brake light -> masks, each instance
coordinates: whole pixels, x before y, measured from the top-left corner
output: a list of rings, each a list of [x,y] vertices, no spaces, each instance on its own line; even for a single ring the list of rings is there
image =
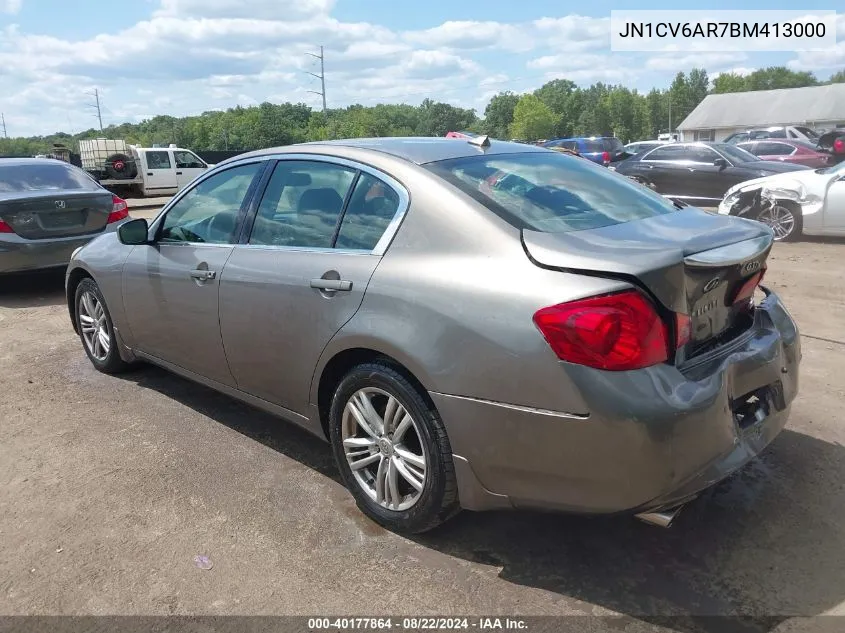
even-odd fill
[[[120,197],[113,195],[112,202],[112,210],[108,217],[107,223],[110,224],[124,219],[129,217],[128,207],[128,203]]]
[[[845,139],[839,138],[834,141],[833,145],[833,149],[835,153],[845,153]]]
[[[8,234],[11,233],[15,233],[11,226],[4,221],[0,219],[0,233],[4,233]]]
[[[610,153],[608,151],[604,151],[602,155],[602,160],[604,164],[606,164],[610,163],[611,159]]]
[[[611,371],[633,370],[658,364],[667,361],[669,350],[669,333],[654,307],[642,294],[636,291],[626,291],[620,293],[584,299],[543,308],[534,314],[533,320],[553,350],[560,359],[568,362]]]

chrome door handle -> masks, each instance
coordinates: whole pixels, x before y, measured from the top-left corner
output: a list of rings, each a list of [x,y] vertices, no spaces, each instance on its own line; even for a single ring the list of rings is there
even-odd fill
[[[347,280],[339,280],[318,278],[310,280],[310,287],[322,290],[335,291],[350,291],[352,288],[352,282]]]
[[[216,275],[216,271],[204,270],[194,270],[189,274],[192,278],[200,280],[210,280],[215,279]]]

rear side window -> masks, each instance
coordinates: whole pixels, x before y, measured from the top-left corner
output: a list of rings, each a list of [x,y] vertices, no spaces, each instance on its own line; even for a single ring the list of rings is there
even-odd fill
[[[50,162],[3,165],[0,160],[0,192],[57,191],[66,190],[89,191],[99,191],[100,187],[87,173],[70,165]]]
[[[682,160],[684,159],[683,155],[685,146],[674,144],[668,144],[655,149],[642,158],[643,160],[650,161],[678,160]]]
[[[581,141],[583,148],[583,152],[588,153],[600,153],[607,150],[606,149],[603,139],[590,140],[592,139],[585,139]]]
[[[754,153],[759,156],[766,155],[766,156],[775,155],[789,155],[794,152],[794,148],[786,143],[766,142],[758,142],[756,151]]]
[[[428,164],[429,169],[470,196],[517,228],[549,232],[568,232],[603,227],[674,212],[676,208],[667,199],[636,184],[628,178],[584,160],[558,153],[540,152],[492,156],[474,156]]]

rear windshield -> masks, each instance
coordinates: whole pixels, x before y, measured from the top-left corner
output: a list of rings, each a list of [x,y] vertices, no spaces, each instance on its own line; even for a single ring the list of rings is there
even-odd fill
[[[622,142],[615,138],[600,138],[598,139],[585,139],[582,141],[585,153],[600,153],[605,151],[612,152],[621,150],[623,147]]]
[[[0,192],[14,192],[62,190],[94,191],[99,190],[99,185],[84,172],[70,165],[46,162],[42,164],[34,163],[4,165],[0,160]]]
[[[428,168],[466,193],[517,228],[548,232],[569,232],[608,226],[673,212],[677,209],[669,200],[619,174],[585,160],[555,152],[533,152],[492,156],[475,156],[432,163]]]

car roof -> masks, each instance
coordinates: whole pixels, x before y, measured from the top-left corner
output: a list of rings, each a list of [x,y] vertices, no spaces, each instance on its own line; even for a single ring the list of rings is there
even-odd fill
[[[355,149],[377,152],[399,158],[420,165],[446,160],[473,156],[537,152],[546,152],[551,150],[537,146],[491,139],[489,147],[480,147],[466,139],[438,137],[383,137],[379,138],[364,138],[318,141],[265,149],[239,155],[223,163],[257,156],[300,152],[304,150],[316,153],[323,147],[342,157],[344,149]]]

